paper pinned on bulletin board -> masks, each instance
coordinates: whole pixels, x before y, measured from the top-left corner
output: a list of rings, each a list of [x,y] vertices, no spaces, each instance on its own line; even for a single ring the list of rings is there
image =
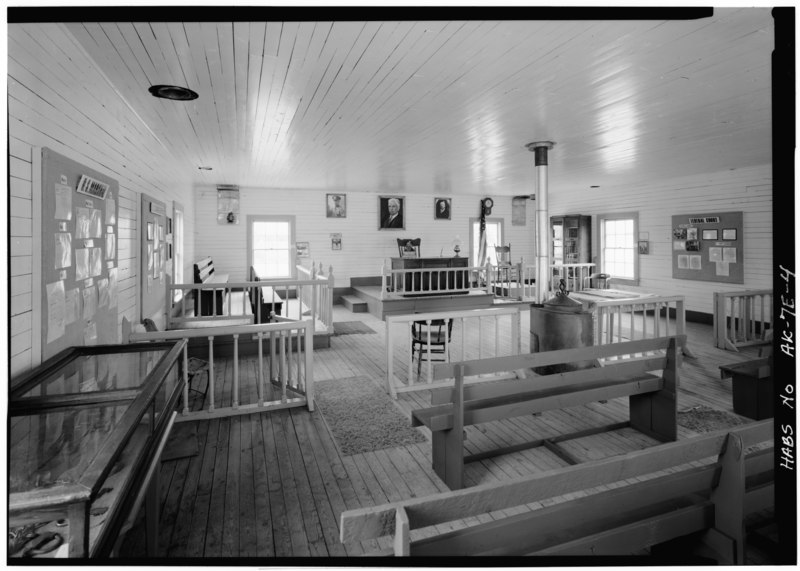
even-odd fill
[[[74,323],[77,321],[81,313],[80,297],[78,288],[73,288],[66,291],[66,302],[65,321],[67,325]]]
[[[46,285],[48,326],[47,331],[47,342],[50,343],[64,335],[66,323],[65,319],[66,315],[66,301],[63,281],[58,281]]]
[[[55,183],[54,187],[55,197],[55,207],[54,218],[62,220],[72,220],[72,195],[73,189],[67,185]]]

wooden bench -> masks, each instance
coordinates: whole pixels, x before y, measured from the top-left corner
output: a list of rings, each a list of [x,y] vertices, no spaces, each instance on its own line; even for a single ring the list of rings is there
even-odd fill
[[[222,315],[224,312],[224,300],[225,288],[217,289],[200,290],[200,296],[194,296],[194,308],[196,316],[217,315]],[[216,273],[212,260],[209,256],[193,264],[194,284],[227,284],[229,280],[229,275]]]
[[[675,336],[575,349],[569,349],[436,365],[433,370],[433,381],[455,377],[454,388],[437,389],[431,392],[432,406],[412,411],[412,426],[428,426],[432,434],[432,462],[435,471],[451,489],[463,488],[464,463],[501,454],[543,445],[568,462],[575,463],[575,459],[556,444],[560,441],[630,426],[661,441],[671,441],[677,439],[677,395],[679,355],[676,350],[685,343],[685,336]],[[630,420],[555,438],[546,439],[464,457],[464,427],[471,425],[616,398],[629,396]],[[551,365],[603,359],[602,366],[542,376],[535,375],[532,369]],[[464,385],[464,376],[498,373],[507,371],[527,371],[528,378]],[[646,356],[632,357],[642,352]],[[662,371],[657,375],[649,372]]]
[[[394,536],[393,548],[369,555],[427,556],[524,555],[622,556],[635,554],[656,558],[649,562],[695,562],[692,556],[703,556],[725,564],[743,564],[746,539],[745,518],[752,522],[754,514],[774,517],[774,484],[773,423],[771,419],[682,440],[512,480],[342,512],[340,524],[340,540],[344,543]],[[427,528],[426,536],[411,538],[411,530]],[[480,517],[482,522],[467,526],[463,519]],[[497,512],[511,508],[520,513],[511,516]]]
[[[271,321],[271,315],[273,311],[277,315],[281,315],[283,307],[284,300],[272,286],[261,286],[259,287],[254,287],[250,289],[250,300],[254,318],[256,323],[267,323]],[[250,281],[255,282],[262,281],[253,267],[250,267]]]

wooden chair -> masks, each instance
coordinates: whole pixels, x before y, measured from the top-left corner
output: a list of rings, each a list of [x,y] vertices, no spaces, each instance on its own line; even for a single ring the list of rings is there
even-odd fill
[[[427,321],[418,321],[412,322],[412,363],[414,358],[415,353],[418,352],[418,376],[421,372],[421,364],[424,358],[427,361],[449,361],[449,354],[445,355],[449,350],[449,345],[452,334],[453,319],[436,319],[430,321],[429,325]]]
[[[397,241],[399,256],[407,258],[411,257],[415,258],[419,258],[420,256],[421,238],[407,239],[398,238]]]
[[[516,267],[512,264],[511,257],[511,245],[509,244],[505,246],[494,246],[497,269],[497,280],[501,282],[516,281],[517,277]]]

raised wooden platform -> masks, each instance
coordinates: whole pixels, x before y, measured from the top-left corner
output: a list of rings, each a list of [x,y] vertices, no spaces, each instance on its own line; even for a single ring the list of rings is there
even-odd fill
[[[199,455],[162,463],[160,554],[168,563],[183,558],[231,557],[238,562],[264,566],[278,558],[355,556],[391,546],[386,539],[343,545],[338,541],[338,518],[342,511],[446,491],[448,487],[432,472],[430,441],[343,457],[327,426],[322,411],[292,410],[198,422]],[[604,402],[468,427],[466,447],[472,453],[589,428],[594,424],[620,422],[628,415],[626,399],[614,399]],[[354,314],[342,306],[334,306],[334,321],[363,320],[377,333],[332,336],[330,348],[314,351],[316,382],[362,375],[381,385],[386,377],[384,325],[374,314]],[[754,358],[756,349],[737,354],[712,347],[711,325],[688,324],[688,336],[697,358],[683,360],[677,410],[682,411],[702,404],[733,414],[730,380],[719,378],[719,366]],[[496,482],[564,466],[566,462],[544,447],[470,463],[465,470],[466,485]],[[580,460],[597,459],[652,446],[657,441],[634,430],[626,429],[579,438],[568,444],[570,454]],[[428,391],[401,394],[394,404],[410,420],[410,410],[431,404]],[[442,532],[520,513],[520,507],[436,526]],[[224,361],[217,374],[226,381],[217,383],[216,403],[229,402],[232,364]],[[122,554],[131,557],[143,552],[141,528],[135,528]],[[748,564],[770,564],[769,541],[762,550],[748,545]],[[250,359],[241,367],[243,390],[254,391],[255,359]],[[527,311],[522,315],[523,348],[529,345]],[[697,433],[679,426],[679,440]],[[425,537],[424,529],[412,532],[413,537]],[[194,407],[201,406],[202,396],[194,396]],[[768,513],[764,530],[771,530]],[[428,429],[418,429],[429,438]],[[198,379],[202,390],[205,377]]]

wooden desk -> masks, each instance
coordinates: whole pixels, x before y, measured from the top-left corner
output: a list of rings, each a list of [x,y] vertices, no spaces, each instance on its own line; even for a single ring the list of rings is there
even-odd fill
[[[469,281],[466,270],[436,271],[448,268],[465,268],[469,266],[467,257],[455,257],[451,258],[438,257],[434,258],[392,258],[392,269],[419,270],[415,272],[404,275],[402,279],[395,277],[395,291],[403,292],[404,296],[433,295],[443,290],[447,290],[443,293],[461,294],[468,293]]]

